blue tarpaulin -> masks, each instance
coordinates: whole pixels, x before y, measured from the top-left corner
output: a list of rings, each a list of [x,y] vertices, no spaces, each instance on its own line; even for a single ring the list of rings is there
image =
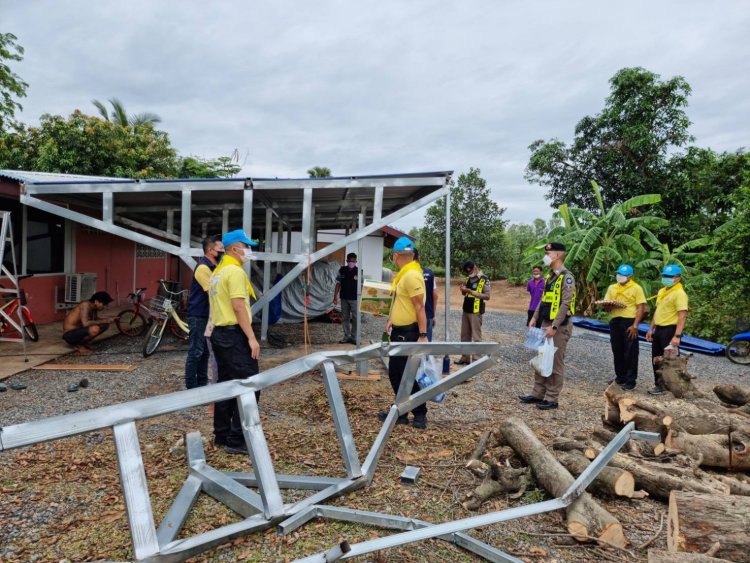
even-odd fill
[[[725,353],[725,346],[720,344],[694,337],[685,334],[681,339],[680,348],[687,351],[710,355],[720,355]],[[581,317],[573,317],[573,325],[598,332],[610,333],[609,323],[593,319]],[[638,328],[639,340],[645,341],[645,336],[649,327],[649,323],[640,323]]]

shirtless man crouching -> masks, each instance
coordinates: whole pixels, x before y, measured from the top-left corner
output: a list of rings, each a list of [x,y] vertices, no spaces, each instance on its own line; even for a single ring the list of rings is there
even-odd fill
[[[64,321],[62,338],[79,353],[89,353],[94,350],[86,344],[97,336],[107,330],[113,319],[109,318],[98,318],[98,313],[104,309],[113,299],[107,292],[101,291],[93,294],[90,299],[79,304],[67,314]]]

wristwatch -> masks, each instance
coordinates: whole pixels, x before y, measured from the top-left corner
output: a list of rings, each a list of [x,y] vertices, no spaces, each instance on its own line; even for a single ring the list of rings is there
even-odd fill
[[[424,332],[423,333],[419,333],[419,335],[417,335],[421,338],[422,337],[428,337],[428,333]]]
[[[675,334],[674,337],[681,338],[682,336],[682,334]]]
[[[556,325],[552,325],[551,328],[554,330],[558,330],[558,327]]]

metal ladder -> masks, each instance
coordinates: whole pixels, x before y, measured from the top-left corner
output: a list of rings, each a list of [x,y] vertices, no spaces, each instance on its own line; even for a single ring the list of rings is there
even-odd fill
[[[0,298],[20,299],[21,293],[18,283],[17,267],[11,222],[11,211],[0,211],[1,222],[0,227],[0,275],[7,277],[12,287],[0,287]],[[4,307],[0,309],[0,321],[5,325],[10,325],[19,333],[21,337],[7,337],[0,333],[0,341],[4,341],[20,343],[23,348],[24,361],[28,363],[28,358],[26,346],[26,335],[23,329],[24,323],[22,306],[16,308],[16,316],[9,314]],[[9,244],[10,269],[5,265],[6,249]]]

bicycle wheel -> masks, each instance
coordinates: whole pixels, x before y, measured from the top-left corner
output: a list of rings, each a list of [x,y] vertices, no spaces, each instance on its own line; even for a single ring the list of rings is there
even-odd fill
[[[725,352],[728,359],[734,363],[746,365],[750,363],[750,341],[744,340],[732,340],[726,347]]]
[[[147,325],[146,320],[140,312],[135,312],[132,310],[125,310],[120,312],[115,319],[115,324],[119,332],[125,336],[136,337],[141,335],[145,332]]]
[[[143,356],[148,357],[154,353],[158,347],[162,339],[165,326],[166,320],[161,319],[154,322],[148,330],[144,341],[143,350]]]
[[[39,340],[39,336],[37,328],[32,318],[29,310],[24,306],[22,309],[23,325],[23,329],[27,338],[32,341],[36,342]]]
[[[171,333],[177,338],[181,340],[188,340],[189,336],[189,332],[184,331],[180,326],[171,316],[168,320],[168,327]]]

